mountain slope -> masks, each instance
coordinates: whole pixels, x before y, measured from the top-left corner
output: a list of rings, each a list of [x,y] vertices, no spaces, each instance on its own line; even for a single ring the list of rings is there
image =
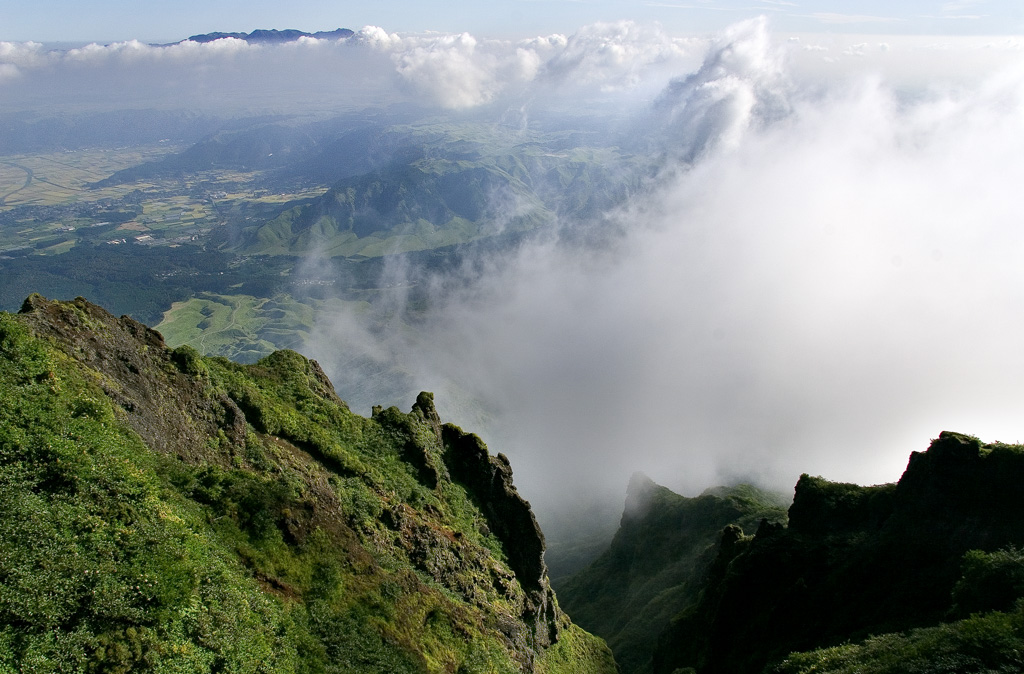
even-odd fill
[[[491,456],[478,437],[439,422],[429,393],[421,394],[410,413],[376,408],[370,420],[350,413],[318,366],[293,352],[280,351],[251,366],[200,357],[192,348],[167,349],[160,335],[127,317],[116,318],[82,299],[60,304],[32,295],[19,315],[0,314],[0,669],[45,671],[574,672],[615,672],[605,645],[571,623],[555,602],[543,561],[544,540],[527,504],[515,492],[507,459]]]
[[[352,149],[328,145],[336,154],[335,164],[370,168],[366,173],[343,175],[322,196],[284,207],[278,216],[246,232],[240,251],[249,254],[299,254],[315,250],[329,256],[372,257],[387,253],[431,249],[510,232],[531,230],[565,217],[569,222],[596,219],[622,201],[625,194],[639,186],[641,178],[636,162],[613,148],[574,148],[570,151],[552,151],[560,139],[556,134],[538,141],[517,143],[467,126],[373,134],[374,142],[361,147],[351,133],[346,142]],[[295,170],[314,174],[327,155],[326,147],[319,160],[295,166]],[[360,159],[362,154],[372,150],[378,163]]]
[[[688,666],[699,672],[757,672],[795,652],[826,648],[813,654],[792,657],[780,672],[862,671],[1021,671],[1020,650],[1024,645],[1024,613],[1013,602],[1024,594],[1024,562],[1014,546],[1024,545],[1024,503],[1019,496],[1024,477],[1024,447],[1000,444],[982,445],[976,438],[944,431],[926,452],[914,453],[899,483],[868,487],[835,483],[804,475],[797,485],[787,527],[763,526],[750,538],[734,527],[725,531],[699,603],[679,617],[661,636],[654,660],[654,672],[667,674]],[[840,645],[884,634],[859,646]],[[967,618],[973,612],[1012,611]],[[940,621],[966,619],[939,628]]]
[[[659,633],[667,626],[671,618],[695,601],[699,592],[702,572],[710,562],[724,527],[737,524],[750,529],[765,517],[772,522],[784,521],[786,514],[780,498],[746,485],[709,491],[695,498],[687,498],[674,493],[638,473],[629,482],[625,509],[619,529],[607,550],[589,566],[557,588],[562,604],[584,628],[606,639],[624,673],[651,671],[651,660]]]

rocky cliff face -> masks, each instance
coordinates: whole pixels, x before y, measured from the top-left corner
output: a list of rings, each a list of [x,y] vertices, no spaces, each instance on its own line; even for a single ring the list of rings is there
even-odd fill
[[[723,528],[736,524],[750,528],[765,517],[775,522],[785,520],[785,510],[780,497],[746,486],[712,490],[693,498],[682,497],[637,472],[630,480],[620,526],[609,548],[594,562],[558,588],[562,604],[584,628],[607,639],[624,674],[651,672],[653,654],[658,635],[674,616],[696,600],[701,588],[699,578],[712,559]]]
[[[127,317],[117,318],[84,300],[54,302],[32,295],[18,315],[0,314],[0,579],[0,665],[19,669],[45,661],[62,663],[60,671],[130,671],[174,669],[204,671],[517,672],[616,672],[608,647],[571,623],[555,602],[543,563],[544,540],[528,504],[516,492],[507,458],[490,454],[481,440],[439,420],[430,393],[421,394],[409,414],[376,407],[370,420],[350,413],[318,365],[293,352],[278,352],[249,367],[200,356],[188,347],[169,350],[158,333]],[[32,545],[40,531],[49,531],[46,546]]]
[[[654,660],[655,672],[670,673],[681,667],[693,667],[699,672],[757,672],[792,653],[927,626],[958,617],[953,604],[954,589],[964,573],[964,556],[969,550],[994,551],[1024,544],[1024,502],[1019,498],[1024,471],[1024,448],[999,444],[984,445],[974,437],[944,431],[925,452],[914,452],[899,483],[867,487],[835,483],[804,475],[797,484],[788,527],[762,525],[752,537],[732,528],[724,533],[700,601],[662,633]],[[1012,605],[1013,597],[1003,597],[1003,603]]]
[[[544,647],[557,642],[559,634],[559,610],[549,583],[544,557],[544,537],[528,503],[520,497],[513,484],[511,466],[505,454],[490,456],[485,445],[478,436],[464,432],[455,425],[446,424],[442,431],[446,463],[454,480],[465,487],[471,499],[487,517],[491,532],[500,540],[508,552],[509,564],[526,593],[527,601],[523,617],[532,628],[531,641]]]

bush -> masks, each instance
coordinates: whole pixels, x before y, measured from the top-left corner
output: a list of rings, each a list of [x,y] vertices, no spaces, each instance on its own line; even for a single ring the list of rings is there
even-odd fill
[[[1012,608],[1016,600],[1024,596],[1024,552],[1011,546],[1005,549],[990,553],[977,550],[970,551],[964,556],[962,577],[953,588],[954,616],[965,617],[974,613],[996,610],[1006,611]]]

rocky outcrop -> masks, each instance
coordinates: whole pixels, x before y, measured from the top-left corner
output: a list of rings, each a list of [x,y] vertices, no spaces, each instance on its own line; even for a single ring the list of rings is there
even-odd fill
[[[701,588],[698,581],[714,558],[715,547],[724,528],[739,531],[736,522],[750,528],[766,518],[777,522],[785,519],[785,510],[780,497],[744,485],[708,491],[694,498],[683,497],[656,483],[642,473],[634,473],[629,482],[620,526],[610,546],[598,559],[557,588],[561,604],[580,625],[607,639],[624,674],[642,674],[651,671],[651,659],[658,635],[674,616],[696,600]]]
[[[523,617],[532,625],[537,646],[544,647],[558,640],[558,612],[548,579],[544,557],[545,543],[543,535],[528,502],[519,495],[513,483],[510,463],[504,454],[491,456],[482,440],[474,434],[464,432],[456,425],[446,424],[441,429],[444,448],[444,460],[453,480],[465,487],[471,498],[486,516],[490,531],[502,542],[509,564],[527,592],[528,600]]]
[[[226,446],[236,448],[243,456],[246,438],[246,418],[235,402],[224,393],[208,396],[198,368],[198,354],[190,349],[172,350],[167,347],[161,334],[127,316],[116,318],[104,309],[80,297],[71,302],[55,302],[34,293],[24,301],[20,313],[35,334],[58,345],[62,351],[92,371],[103,391],[119,409],[122,421],[134,431],[153,449],[192,462],[203,460],[228,463],[234,459],[230,453],[210,456],[209,438],[224,432],[228,441]]]
[[[950,616],[952,591],[962,573],[964,554],[970,550],[996,551],[1007,546],[1024,546],[1024,502],[1020,498],[1020,485],[1024,483],[1024,447],[997,444],[984,445],[975,437],[943,431],[925,452],[914,452],[899,483],[867,487],[838,483],[804,475],[798,482],[787,528],[761,526],[753,537],[738,537],[735,531],[724,534],[699,603],[663,632],[654,659],[654,672],[668,674],[679,668],[694,667],[698,673],[758,672],[792,652],[805,651],[879,634],[935,625]]]

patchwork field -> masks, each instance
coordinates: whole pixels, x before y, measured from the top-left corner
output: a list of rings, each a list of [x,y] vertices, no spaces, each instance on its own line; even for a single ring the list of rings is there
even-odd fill
[[[19,206],[55,206],[80,201],[97,201],[105,199],[119,199],[135,189],[145,189],[154,186],[142,184],[123,185],[91,190],[87,185],[105,178],[115,172],[180,150],[179,145],[161,144],[112,149],[108,148],[57,152],[39,155],[15,155],[0,157],[0,208]]]
[[[320,196],[327,188],[275,192],[254,188],[263,172],[219,170],[158,179],[145,179],[99,187],[95,184],[121,170],[177,152],[182,148],[169,144],[155,144],[140,147],[70,151],[36,155],[11,155],[0,157],[0,254],[61,254],[82,242],[117,244],[130,239],[146,245],[174,245],[199,241],[223,223],[246,221],[254,214],[293,200]]]

